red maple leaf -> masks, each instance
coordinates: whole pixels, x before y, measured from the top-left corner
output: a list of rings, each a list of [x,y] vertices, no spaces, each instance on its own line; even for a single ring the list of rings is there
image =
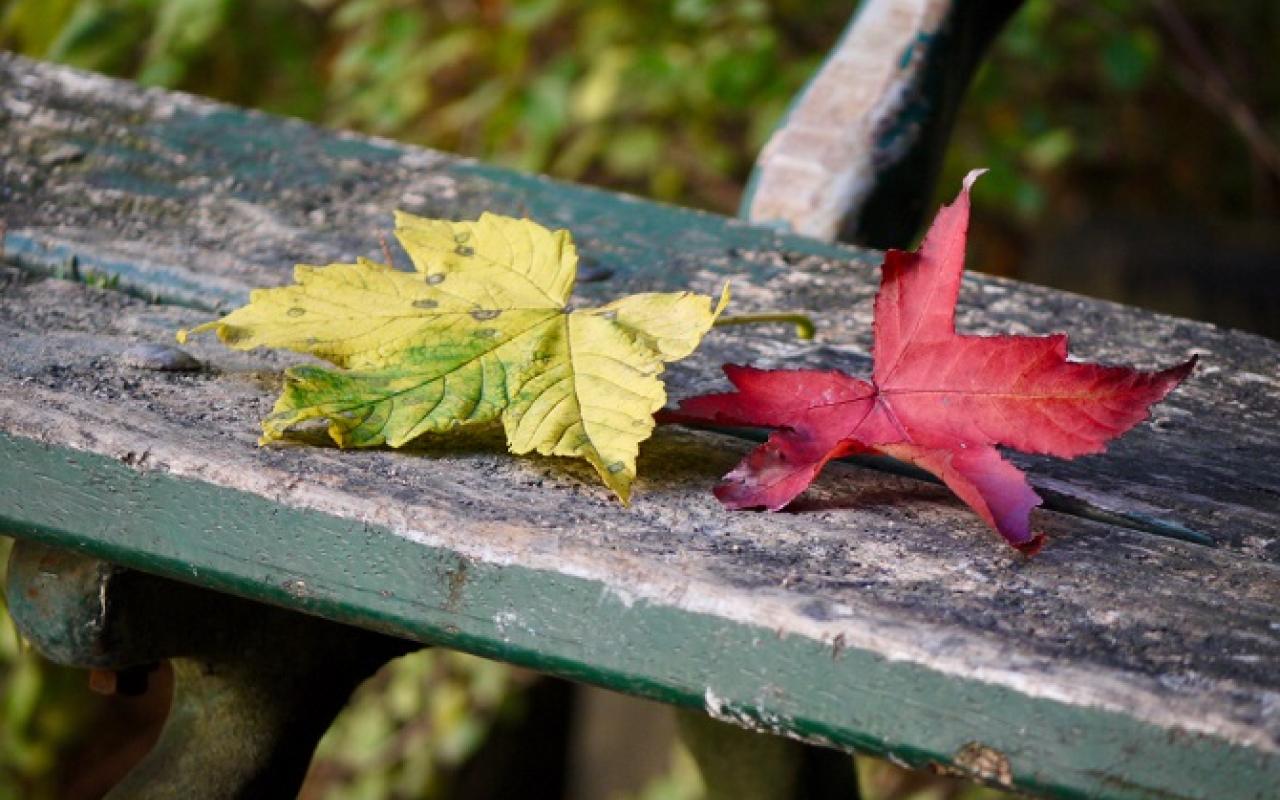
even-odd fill
[[[873,380],[862,380],[838,371],[757,369],[729,364],[723,369],[737,391],[685,399],[676,411],[661,414],[662,421],[775,428],[768,441],[749,454],[714,490],[726,507],[781,509],[805,489],[829,460],[852,454],[875,452],[917,465],[938,477],[1015,547],[1031,555],[1043,544],[1043,536],[1030,531],[1030,509],[1042,503],[1022,472],[1000,455],[995,446],[1069,458],[1104,451],[1106,442],[1133,427],[1194,368],[1195,359],[1159,372],[1067,361],[1067,336],[962,335],[955,332],[954,312],[961,281],[970,207],[969,190],[980,171],[970,173],[956,202],[941,209],[917,252],[887,251],[875,307]]]

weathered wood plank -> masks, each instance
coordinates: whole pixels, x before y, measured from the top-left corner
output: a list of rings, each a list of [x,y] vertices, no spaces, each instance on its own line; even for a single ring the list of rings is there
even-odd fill
[[[854,467],[838,465],[797,514],[725,514],[704,487],[742,452],[742,445],[713,434],[664,429],[644,448],[635,507],[621,508],[582,466],[568,461],[507,456],[499,434],[426,442],[411,451],[336,451],[317,437],[298,446],[257,448],[256,421],[269,408],[286,355],[234,353],[202,340],[191,351],[208,366],[199,373],[164,373],[130,367],[122,354],[139,342],[161,342],[203,314],[62,281],[10,286],[0,299],[0,520],[6,531],[207,586],[705,710],[743,724],[895,757],[913,765],[963,769],[985,747],[1021,788],[1065,796],[1265,798],[1280,778],[1279,580],[1274,564],[1046,513],[1042,518],[1056,545],[1029,562],[997,544],[981,523],[938,488]]]
[[[991,41],[1023,0],[869,0],[858,4],[856,15],[760,153],[739,211],[747,219],[826,240],[840,240],[878,247],[908,247],[924,219],[954,120],[970,78]]]
[[[1036,560],[1021,562],[943,491],[909,480],[840,464],[789,515],[724,514],[705,490],[745,447],[726,436],[666,429],[643,449],[637,506],[619,509],[579,464],[506,457],[498,437],[426,442],[412,452],[341,452],[318,446],[255,449],[256,421],[268,409],[285,356],[229,353],[206,341],[192,350],[214,368],[197,374],[158,374],[125,365],[120,353],[134,342],[160,342],[202,314],[54,281],[9,288],[0,304],[0,518],[11,531],[186,580],[675,702],[704,706],[720,716],[923,763],[972,764],[976,741],[1006,757],[1018,786],[1070,796],[1270,797],[1280,775],[1278,536],[1276,343],[1254,337],[989,278],[967,282],[961,324],[977,332],[1074,330],[1081,355],[1155,365],[1201,350],[1209,366],[1108,455],[1070,463],[1027,460],[1036,482],[1104,508],[1149,514],[1212,533],[1225,547],[1206,549],[1047,512],[1038,517],[1053,541]],[[610,278],[581,285],[581,298],[689,285],[706,292],[733,276],[740,308],[808,308],[822,331],[817,343],[794,342],[778,331],[715,331],[700,355],[671,369],[673,395],[707,389],[721,360],[866,368],[873,255],[749,228],[733,221],[503,172],[410,148],[347,136],[0,55],[0,208],[8,257],[47,268],[74,254],[83,268],[120,276],[128,288],[208,309],[241,301],[251,286],[284,282],[292,264],[375,255],[390,207],[459,218],[490,208],[573,228],[590,272]]]
[[[697,359],[676,369],[704,381],[687,381],[690,391],[712,389],[710,366],[728,360],[778,366],[814,365],[866,370],[875,254],[743,226],[735,221],[516,174],[392,143],[340,134],[171,93],[148,91],[107,79],[0,54],[0,217],[9,227],[4,243],[10,258],[51,268],[74,254],[83,270],[114,274],[134,290],[212,309],[240,303],[251,287],[286,282],[292,264],[374,256],[394,206],[429,215],[468,217],[486,209],[528,214],[547,224],[571,227],[580,241],[586,273],[611,277],[579,287],[588,301],[628,291],[685,287],[712,292],[725,277],[735,279],[735,309],[805,308],[814,314],[821,332],[817,343],[792,342],[778,329],[715,336]],[[1158,366],[1200,351],[1204,366],[1156,412],[1156,419],[1112,446],[1110,453],[1073,462],[1019,457],[1037,485],[1090,508],[1202,531],[1234,551],[1280,562],[1280,469],[1280,436],[1280,346],[1266,339],[1011,282],[973,275],[966,284],[959,316],[962,327],[977,333],[1073,331],[1074,350],[1082,357]]]

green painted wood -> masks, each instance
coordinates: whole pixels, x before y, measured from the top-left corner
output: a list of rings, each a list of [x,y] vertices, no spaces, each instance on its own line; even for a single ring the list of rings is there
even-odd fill
[[[599,581],[511,564],[482,563],[374,525],[280,505],[261,497],[157,473],[142,474],[112,459],[4,436],[0,481],[4,528],[16,535],[201,585],[671,703],[703,708],[717,717],[818,742],[853,747],[916,767],[950,765],[975,742],[1003,756],[1018,787],[1059,797],[1208,798],[1272,798],[1280,777],[1280,757],[1205,736],[1144,725],[1123,714],[1032,698],[999,686],[938,672],[856,648],[834,649],[828,644],[644,600],[627,598]]]
[[[1276,474],[1256,468],[1278,458],[1275,342],[1013,283],[976,277],[966,283],[960,323],[973,332],[1074,330],[1080,354],[1152,365],[1201,350],[1209,366],[1109,455],[1066,463],[1026,459],[1035,481],[1093,508],[1147,514],[1211,533],[1223,546],[1209,549],[1051,512],[1039,515],[1051,546],[1031,563],[1014,558],[942,490],[840,464],[789,515],[725,514],[705,490],[745,447],[730,437],[665,429],[644,446],[636,506],[624,511],[598,490],[588,472],[557,461],[509,458],[494,437],[425,443],[413,451],[341,453],[316,445],[258,449],[252,444],[287,356],[231,353],[203,339],[190,350],[210,367],[199,374],[155,374],[123,363],[124,348],[161,341],[205,314],[55,281],[5,286],[0,308],[0,515],[11,532],[221,590],[706,710],[729,721],[972,773],[1058,796],[1265,798],[1276,783],[1280,646]],[[0,55],[0,211],[8,258],[50,270],[74,255],[83,267],[118,276],[130,291],[205,309],[234,302],[253,286],[283,282],[292,263],[374,255],[391,206],[455,217],[491,208],[573,228],[588,270],[612,275],[579,288],[586,300],[628,291],[689,286],[707,292],[732,276],[739,310],[803,308],[817,320],[819,340],[799,343],[779,329],[715,331],[699,355],[669,372],[674,397],[714,387],[720,361],[866,368],[874,254],[751,228],[737,222],[508,172]]]
[[[380,254],[378,234],[390,231],[390,210],[397,207],[429,215],[472,218],[485,209],[532,216],[545,224],[572,228],[580,244],[584,270],[610,278],[581,286],[577,296],[588,302],[625,292],[686,288],[715,293],[725,278],[735,281],[734,311],[805,309],[818,321],[819,338],[807,344],[788,339],[781,328],[761,328],[715,339],[697,362],[676,367],[702,377],[690,391],[720,387],[713,365],[728,360],[771,366],[820,366],[866,372],[869,366],[871,302],[876,286],[875,253],[746,226],[742,222],[512,172],[411,147],[331,131],[171,93],[141,90],[125,83],[0,53],[0,221],[6,222],[5,251],[22,264],[53,271],[75,255],[83,270],[115,275],[127,290],[206,308],[225,308],[243,301],[252,287],[286,282],[295,262],[319,263]],[[1050,491],[1067,507],[1154,529],[1184,527],[1238,552],[1280,563],[1280,540],[1274,519],[1280,472],[1254,467],[1280,461],[1280,441],[1270,432],[1280,425],[1280,349],[1267,339],[975,274],[967,280],[958,316],[962,329],[976,333],[1072,331],[1073,352],[1081,357],[1158,367],[1199,352],[1203,364],[1193,379],[1158,409],[1155,422],[1124,437],[1107,455],[1071,461],[1016,456],[1037,487]],[[71,147],[81,156],[64,161]]]
[[[0,529],[158,574],[367,627],[462,649],[657,699],[697,705],[723,720],[950,769],[968,770],[1047,793],[1081,797],[1110,785],[1105,797],[1255,797],[1275,770],[1279,582],[1274,564],[1053,514],[1040,515],[1054,546],[1029,562],[1004,546],[945,491],[877,472],[835,465],[796,514],[726,513],[705,489],[743,453],[743,443],[717,435],[663,428],[644,446],[635,504],[626,510],[599,487],[589,468],[564,460],[509,457],[497,432],[426,441],[411,450],[335,451],[316,436],[289,446],[256,448],[257,421],[270,407],[280,368],[299,359],[272,353],[236,353],[204,339],[189,347],[205,369],[179,374],[138,368],[124,355],[139,343],[164,341],[203,314],[63,281],[16,282],[0,295]],[[1212,774],[1223,758],[1255,771]],[[697,375],[672,376],[675,391]]]

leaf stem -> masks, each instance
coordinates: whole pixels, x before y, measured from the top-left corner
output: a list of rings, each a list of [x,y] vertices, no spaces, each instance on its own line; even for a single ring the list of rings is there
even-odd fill
[[[795,326],[796,337],[803,340],[810,340],[814,338],[815,332],[815,326],[811,318],[803,313],[795,312],[777,312],[771,313],[733,315],[722,315],[714,322],[713,327],[724,327],[738,325],[774,323],[789,323]]]

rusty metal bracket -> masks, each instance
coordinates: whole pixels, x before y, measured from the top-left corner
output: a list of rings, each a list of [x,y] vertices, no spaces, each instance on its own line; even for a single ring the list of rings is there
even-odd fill
[[[169,716],[155,748],[108,796],[109,800],[144,800],[179,797],[201,800],[295,796],[318,742],[355,687],[388,660],[419,648],[418,644],[222,594],[30,542],[17,541],[10,556],[7,591],[11,614],[22,632],[43,655],[60,664],[139,676],[148,665],[170,658],[174,675],[174,695]]]

